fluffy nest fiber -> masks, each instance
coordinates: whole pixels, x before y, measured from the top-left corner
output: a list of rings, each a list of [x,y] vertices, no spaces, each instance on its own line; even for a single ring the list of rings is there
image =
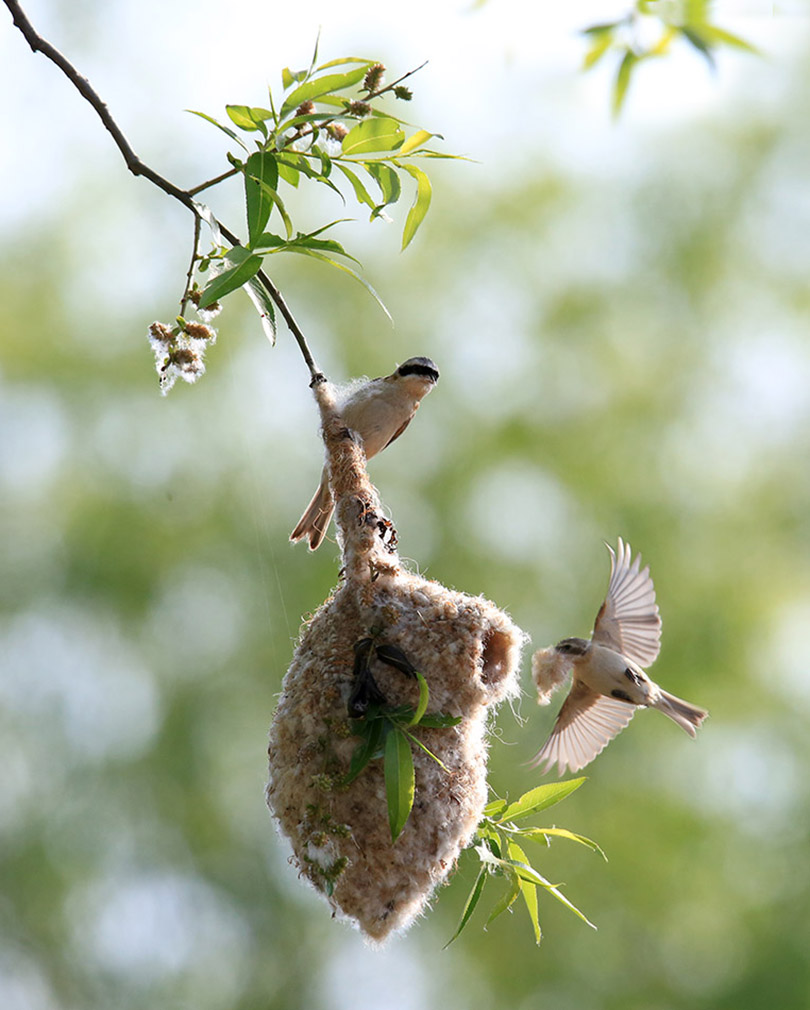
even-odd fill
[[[268,806],[291,843],[298,870],[326,897],[335,912],[354,921],[371,940],[382,941],[394,931],[403,931],[424,908],[436,886],[448,875],[462,849],[470,842],[486,803],[487,710],[518,692],[517,673],[525,634],[489,600],[459,593],[403,569],[395,550],[396,538],[391,523],[383,518],[378,495],[368,478],[361,444],[341,422],[329,384],[315,386],[343,556],[342,582],[305,626],[288,671],[270,732]],[[428,711],[462,717],[457,726],[414,729],[414,734],[442,761],[444,768],[414,746],[415,789],[412,813],[395,843],[391,841],[382,760],[372,760],[349,785],[343,783],[357,743],[346,708],[354,682],[355,643],[369,637],[402,650],[430,687]],[[389,705],[417,705],[418,685],[396,669],[375,660],[372,674]]]

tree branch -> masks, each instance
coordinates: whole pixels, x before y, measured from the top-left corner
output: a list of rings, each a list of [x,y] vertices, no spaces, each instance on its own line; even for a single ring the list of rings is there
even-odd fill
[[[195,217],[195,237],[192,267],[196,253],[201,212],[191,192],[179,188],[141,161],[134,151],[102,100],[86,77],[82,76],[66,57],[36,32],[17,0],[2,0],[10,12],[14,23],[26,40],[34,53],[40,53],[57,66],[94,109],[122,155],[129,171],[134,175],[143,177],[189,209]],[[263,270],[259,270],[257,276],[278,308],[298,344],[311,375],[313,385],[323,380],[323,375],[318,368],[310,351],[305,337],[280,292]],[[233,247],[241,245],[239,239],[220,222],[216,222],[225,238]],[[189,291],[187,286],[184,299]]]
[[[281,293],[262,268],[256,275],[276,305],[297,342],[310,372],[313,386],[323,380],[324,376],[316,364],[310,351],[305,337]],[[217,221],[223,236],[234,247],[241,245],[237,237],[225,227],[222,223]]]
[[[237,174],[240,170],[236,168],[232,168],[212,179],[208,180],[193,187],[188,190],[189,195],[193,196]]]
[[[186,278],[186,283],[182,298],[181,297],[180,315],[184,316],[192,285],[195,265],[197,263],[201,226],[201,219],[198,213],[194,215],[194,232],[192,252],[190,263]]]
[[[422,64],[402,75],[394,81],[378,90],[367,95],[365,100],[369,101],[382,95],[396,88],[399,84],[425,67],[429,61],[425,60]]]

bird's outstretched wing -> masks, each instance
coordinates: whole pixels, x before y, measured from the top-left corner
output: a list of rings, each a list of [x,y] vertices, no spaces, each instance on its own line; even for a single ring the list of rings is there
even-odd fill
[[[635,713],[636,707],[631,704],[599,694],[580,681],[575,680],[571,690],[559,713],[550,737],[530,763],[534,767],[544,764],[542,771],[544,775],[556,763],[561,776],[567,768],[576,772],[590,763],[629,722]]]
[[[619,538],[617,554],[608,546],[611,556],[611,574],[606,598],[597,616],[592,636],[593,641],[617,651],[641,667],[647,667],[656,659],[660,651],[661,621],[655,591],[648,567],[640,570],[641,555],[637,555],[631,564],[631,547]]]

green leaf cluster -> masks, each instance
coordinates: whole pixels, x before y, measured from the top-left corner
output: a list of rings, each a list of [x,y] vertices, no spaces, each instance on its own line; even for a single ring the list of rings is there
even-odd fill
[[[318,64],[317,47],[309,68],[301,71],[283,70],[280,101],[268,90],[268,108],[238,104],[226,105],[227,124],[205,113],[188,110],[216,126],[236,144],[239,152],[227,154],[232,170],[190,192],[196,193],[237,174],[243,177],[247,225],[246,255],[221,250],[219,255],[227,260],[222,271],[210,279],[203,290],[202,308],[245,285],[266,320],[265,326],[274,332],[273,312],[259,292],[260,284],[252,283],[268,255],[289,252],[302,254],[338,269],[361,282],[379,303],[379,297],[345,260],[357,262],[339,243],[316,238],[340,221],[333,221],[311,232],[297,231],[282,195],[283,184],[297,189],[303,182],[325,186],[345,201],[352,200],[368,210],[370,220],[386,217],[386,210],[402,199],[405,181],[414,193],[402,233],[402,250],[410,244],[430,208],[432,189],[427,172],[416,160],[454,157],[427,146],[441,135],[413,126],[394,115],[385,100],[410,101],[411,91],[400,84],[410,73],[385,86],[381,63],[358,57],[346,57]],[[278,221],[282,235],[266,231],[272,218]]]
[[[665,3],[660,0],[636,0],[634,7],[624,16],[614,21],[595,24],[583,30],[589,44],[583,62],[583,69],[589,69],[598,63],[609,53],[615,54],[618,60],[612,95],[613,113],[617,116],[622,109],[634,71],[643,61],[666,55],[674,41],[684,40],[705,57],[711,67],[715,66],[714,50],[723,46],[756,53],[755,47],[740,37],[712,23],[711,0],[677,0]],[[660,23],[660,33],[652,42],[641,42],[641,24],[647,25],[653,18]]]
[[[586,778],[581,778],[543,785],[528,791],[513,803],[503,800],[493,800],[486,808],[472,845],[480,861],[480,868],[464,907],[458,927],[447,945],[453,942],[468,924],[481,898],[485,886],[491,878],[504,878],[507,886],[490,911],[486,922],[487,926],[521,898],[528,912],[536,943],[540,943],[542,935],[538,910],[538,889],[550,894],[591,927],[596,928],[585,916],[561,891],[559,885],[553,884],[532,865],[521,843],[528,841],[548,847],[553,838],[564,838],[587,847],[606,858],[598,844],[592,840],[563,828],[556,827],[518,826],[520,822],[563,800],[583,784]]]
[[[419,688],[419,697],[416,708],[372,703],[362,718],[353,720],[353,734],[361,739],[351,757],[349,769],[340,785],[347,786],[357,778],[371,761],[383,758],[387,805],[392,842],[396,841],[408,820],[414,802],[415,780],[412,747],[418,747],[443,768],[444,764],[413,732],[417,727],[430,728],[448,728],[458,724],[462,719],[442,713],[426,713],[430,695],[427,682],[421,673],[415,672]]]

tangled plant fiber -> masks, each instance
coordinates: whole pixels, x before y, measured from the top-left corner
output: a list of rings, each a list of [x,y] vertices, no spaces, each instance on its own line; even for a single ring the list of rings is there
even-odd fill
[[[392,524],[383,518],[378,495],[367,476],[362,445],[342,424],[331,385],[315,386],[343,556],[342,582],[305,626],[286,676],[270,733],[268,803],[283,833],[290,839],[299,872],[324,894],[335,912],[354,921],[367,936],[377,942],[410,925],[470,841],[486,804],[487,709],[518,692],[517,673],[525,635],[489,600],[459,593],[405,570],[398,561]],[[415,792],[410,816],[397,840],[392,843],[382,760],[372,760],[350,784],[344,783],[357,742],[346,706],[354,687],[355,644],[367,638],[402,650],[430,687],[428,712],[461,717],[458,725],[438,728],[414,727],[414,734],[445,766],[414,746]],[[394,667],[375,661],[372,674],[388,705],[417,705],[418,685]]]

